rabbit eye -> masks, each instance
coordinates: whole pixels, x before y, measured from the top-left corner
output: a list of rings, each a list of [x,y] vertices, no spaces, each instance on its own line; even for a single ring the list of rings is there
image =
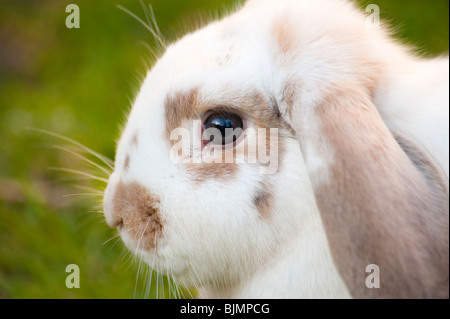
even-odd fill
[[[224,112],[216,112],[218,113],[213,113],[205,120],[203,126],[204,130],[203,137],[204,135],[204,140],[208,140],[214,144],[221,145],[226,145],[235,142],[243,132],[243,122],[241,118],[237,115],[232,113]]]

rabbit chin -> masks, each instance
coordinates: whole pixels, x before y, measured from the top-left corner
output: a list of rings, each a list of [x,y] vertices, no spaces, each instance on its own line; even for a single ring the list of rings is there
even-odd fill
[[[304,194],[302,204],[304,215],[300,222],[293,223],[302,225],[301,229],[290,228],[277,219],[276,213],[270,222],[254,220],[238,230],[231,225],[221,229],[212,223],[205,227],[211,230],[209,240],[203,240],[196,231],[186,232],[189,226],[180,215],[177,220],[182,226],[175,226],[169,222],[166,226],[164,232],[155,245],[143,245],[124,229],[121,230],[121,236],[125,244],[138,260],[147,264],[159,274],[171,277],[176,283],[189,288],[195,287],[199,289],[199,296],[203,298],[349,298],[349,292],[333,264],[327,241],[319,215],[310,212],[315,211],[314,201],[307,201],[308,196]],[[229,235],[228,228],[241,233],[242,237]],[[275,236],[269,228],[280,228]],[[289,234],[289,236],[283,236],[279,234]],[[296,219],[294,215],[290,220]],[[180,228],[185,231],[180,233]],[[291,205],[297,204],[291,201]]]
[[[192,263],[189,257],[180,250],[178,245],[168,243],[165,237],[161,238],[158,238],[155,245],[142,245],[142,241],[137,240],[125,230],[121,230],[120,235],[124,244],[137,260],[146,264],[159,274],[169,276],[177,282],[188,287],[199,285],[199,281],[198,274],[192,268]]]

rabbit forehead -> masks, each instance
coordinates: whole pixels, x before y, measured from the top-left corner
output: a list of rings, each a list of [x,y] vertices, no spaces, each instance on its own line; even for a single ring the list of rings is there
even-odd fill
[[[198,118],[207,111],[219,107],[226,107],[239,111],[260,111],[265,110],[272,114],[273,107],[270,103],[270,91],[274,83],[273,61],[265,42],[257,37],[251,37],[240,32],[234,32],[232,28],[226,27],[225,21],[218,24],[213,24],[211,28],[203,29],[184,38],[169,48],[167,52],[159,62],[155,73],[149,76],[160,77],[165,83],[165,96],[163,106],[165,117],[165,129],[167,138],[173,129],[180,127],[183,120]]]

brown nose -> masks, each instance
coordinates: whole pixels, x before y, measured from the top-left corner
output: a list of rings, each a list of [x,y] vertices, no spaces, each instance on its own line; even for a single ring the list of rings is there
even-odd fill
[[[135,182],[126,184],[120,181],[114,186],[114,192],[111,199],[112,203],[109,214],[108,223],[111,226],[125,231],[133,238],[143,243],[150,244],[154,242],[155,237],[160,237],[162,229],[162,224],[159,209],[159,200],[144,186]]]

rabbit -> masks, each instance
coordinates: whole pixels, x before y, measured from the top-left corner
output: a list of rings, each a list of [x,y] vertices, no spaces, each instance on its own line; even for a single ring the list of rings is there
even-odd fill
[[[117,146],[115,166],[104,195],[104,211],[107,224],[117,228],[125,245],[138,257],[182,285],[198,287],[199,298],[448,298],[448,240],[449,236],[448,195],[449,126],[448,107],[448,57],[425,59],[414,54],[411,49],[395,41],[386,27],[367,24],[367,17],[353,2],[345,0],[249,0],[236,11],[193,32],[172,43],[147,74],[136,97]],[[373,287],[366,283],[372,274],[366,268],[374,264],[379,270],[379,286]]]

